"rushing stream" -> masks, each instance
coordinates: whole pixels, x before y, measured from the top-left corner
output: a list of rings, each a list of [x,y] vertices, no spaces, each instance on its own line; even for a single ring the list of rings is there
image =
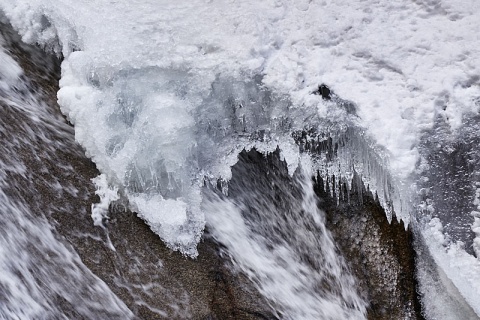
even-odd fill
[[[275,169],[265,171],[251,164],[244,167],[235,166],[229,190],[232,199],[213,197],[205,201],[204,207],[207,215],[207,222],[214,236],[223,244],[240,269],[245,271],[259,285],[261,293],[277,304],[277,309],[292,319],[362,319],[365,314],[366,303],[358,294],[354,278],[350,275],[345,263],[336,248],[331,235],[325,226],[325,215],[317,207],[317,198],[313,190],[311,179],[311,173],[300,170],[293,185],[275,176]]]
[[[59,150],[72,148],[72,131],[62,118],[52,112],[53,108],[42,99],[42,92],[35,87],[42,83],[31,81],[16,61],[5,51],[21,44],[12,42],[13,33],[2,24],[0,59],[2,63],[0,67],[0,76],[1,134],[2,140],[0,162],[0,211],[1,215],[0,258],[1,275],[0,280],[0,317],[4,319],[22,319],[103,318],[107,319],[132,318],[132,313],[107,285],[86,267],[78,255],[69,244],[59,240],[46,217],[69,210],[68,197],[63,194],[69,194],[74,197],[82,193],[67,181],[58,181],[54,171],[63,171],[70,175],[74,174],[73,167],[60,160]],[[46,66],[40,70],[47,76],[54,66],[52,60],[33,55],[39,60],[32,61]],[[50,194],[58,199],[45,199],[46,190],[51,190]]]

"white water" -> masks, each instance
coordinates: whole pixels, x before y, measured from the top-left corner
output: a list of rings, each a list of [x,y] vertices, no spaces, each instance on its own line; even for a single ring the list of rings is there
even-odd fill
[[[225,246],[235,265],[253,279],[262,294],[269,299],[285,319],[365,319],[367,303],[358,296],[354,278],[350,275],[342,258],[337,251],[332,238],[324,223],[324,213],[319,210],[310,177],[312,172],[302,171],[295,182],[300,189],[300,197],[291,205],[291,209],[279,210],[274,204],[274,200],[262,190],[249,190],[244,203],[219,197],[214,195],[204,201],[203,207],[206,213],[207,224],[212,235]],[[290,186],[286,184],[277,186],[291,198]],[[257,219],[248,219],[254,211],[261,216]],[[250,186],[245,184],[246,190]]]
[[[23,70],[9,55],[4,48],[5,40],[0,32],[0,105],[3,117],[0,121],[0,133],[2,137],[0,164],[0,319],[66,319],[80,317],[91,319],[99,318],[108,319],[132,319],[133,314],[108,286],[85,266],[76,252],[69,244],[57,238],[51,225],[43,215],[49,213],[40,211],[37,202],[34,186],[29,186],[33,190],[25,192],[32,197],[26,199],[22,190],[26,187],[18,182],[30,176],[28,164],[22,161],[22,153],[29,149],[32,156],[53,162],[52,156],[55,152],[47,148],[37,153],[35,142],[41,141],[51,148],[67,148],[66,144],[50,139],[47,132],[58,125],[58,136],[62,137],[65,124],[62,120],[52,119],[45,105],[31,94],[29,85],[23,76]],[[9,121],[7,115],[19,115],[18,121]],[[52,182],[48,187],[58,190],[62,188]],[[68,186],[64,185],[63,192],[68,192]],[[29,121],[23,121],[25,116]]]
[[[46,0],[12,1],[0,3],[8,18],[26,42],[36,43],[64,54],[59,101],[64,112],[75,125],[76,137],[109,180],[129,197],[130,203],[170,247],[194,257],[205,222],[200,191],[203,176],[229,178],[229,169],[241,149],[257,144],[258,132],[267,132],[266,139],[261,144],[264,150],[273,150],[279,143],[293,171],[298,160],[298,151],[290,136],[291,132],[307,126],[323,129],[322,125],[353,127],[365,133],[367,155],[375,149],[374,161],[370,162],[370,156],[362,157],[355,163],[377,190],[388,189],[385,177],[393,177],[393,190],[401,195],[394,207],[398,210],[401,205],[404,219],[415,209],[409,198],[417,189],[410,177],[421,160],[418,148],[423,130],[430,129],[436,117],[441,117],[454,130],[460,128],[465,114],[479,112],[479,3],[470,0],[364,2],[338,1],[268,1],[262,2],[190,1],[184,4],[176,4],[170,1],[142,1],[135,4],[106,1],[52,1]],[[479,315],[478,273],[472,272],[480,263],[456,244],[449,245],[448,239],[432,236],[440,230],[437,224],[426,221],[424,234],[438,264]],[[355,102],[358,117],[331,103],[311,94],[320,83],[326,83],[341,97]],[[373,168],[385,168],[386,173],[369,172],[369,163],[376,163]],[[15,76],[14,68],[4,71],[6,77]],[[428,209],[443,210],[424,203]],[[382,200],[389,201],[391,195],[386,194]],[[350,167],[341,171],[348,176]]]
[[[93,319],[100,317],[107,319],[129,319],[134,317],[131,312],[124,304],[110,289],[106,284],[85,267],[76,253],[57,240],[51,232],[51,226],[45,221],[34,217],[24,204],[14,202],[0,190],[1,235],[0,240],[0,294],[2,298],[0,302],[0,319],[67,319],[73,315],[68,314],[69,310],[83,317]],[[2,181],[2,188],[6,183]]]

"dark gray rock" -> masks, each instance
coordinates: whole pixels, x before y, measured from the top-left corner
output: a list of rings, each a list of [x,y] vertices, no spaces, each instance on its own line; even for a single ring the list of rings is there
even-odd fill
[[[367,191],[361,182],[362,190],[347,189],[346,185],[339,189],[344,193],[339,195],[340,199],[347,199],[338,201],[325,187],[327,185],[320,176],[316,176],[314,185],[316,193],[320,200],[319,207],[326,212],[326,222],[346,259],[352,271],[359,281],[359,287],[370,305],[368,312],[368,319],[423,319],[420,302],[420,298],[417,292],[415,254],[413,239],[413,234],[410,228],[405,229],[405,225],[394,216],[389,224],[385,211],[371,193]],[[351,186],[358,185],[352,181]]]

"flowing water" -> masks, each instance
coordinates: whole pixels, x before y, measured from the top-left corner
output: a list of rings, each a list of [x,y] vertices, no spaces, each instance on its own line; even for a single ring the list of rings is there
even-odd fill
[[[59,212],[69,212],[68,202],[58,201],[59,198],[68,198],[64,193],[76,196],[80,191],[66,181],[57,181],[51,166],[62,165],[60,150],[71,148],[72,140],[72,130],[61,117],[55,117],[50,106],[42,98],[42,92],[36,90],[36,85],[9,54],[7,50],[18,44],[13,43],[13,34],[2,24],[0,59],[2,63],[0,67],[0,75],[1,135],[2,139],[0,161],[0,212],[1,216],[0,255],[0,317],[6,319],[33,319],[102,318],[109,319],[132,318],[133,314],[119,298],[111,291],[107,285],[87,268],[73,248],[66,242],[59,239],[47,217]],[[33,63],[41,63],[45,65],[44,71],[46,76],[54,65],[50,59],[39,59]],[[44,191],[51,190],[50,194],[57,199],[46,199],[42,196],[49,193]],[[72,173],[73,167],[64,167],[56,169]]]
[[[317,204],[318,200],[314,193],[311,178],[312,173],[300,168],[292,184],[287,182],[285,166],[283,176],[278,177],[278,171],[282,172],[282,163],[273,164],[271,169],[266,169],[245,160],[245,166],[234,166],[232,174],[232,182],[229,186],[230,198],[218,196],[210,196],[204,204],[208,226],[214,237],[223,244],[239,269],[247,273],[258,285],[261,293],[271,300],[279,311],[288,318],[297,319],[361,319],[365,317],[366,303],[358,294],[354,279],[350,274],[332,239],[330,232],[326,229],[324,213],[319,210]],[[243,153],[241,157],[247,158],[256,156]]]

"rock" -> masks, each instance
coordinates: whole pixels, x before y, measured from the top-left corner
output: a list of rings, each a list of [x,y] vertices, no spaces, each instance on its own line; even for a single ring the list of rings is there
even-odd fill
[[[362,183],[362,190],[349,190],[345,187],[341,188],[343,194],[339,195],[341,200],[337,202],[337,197],[327,190],[323,178],[317,175],[314,182],[315,191],[320,200],[319,207],[326,212],[326,223],[351,269],[358,280],[361,291],[369,302],[368,319],[374,320],[387,319],[423,319],[420,302],[420,298],[417,293],[417,286],[415,267],[415,252],[413,242],[413,234],[410,228],[405,229],[405,225],[394,216],[390,224],[387,219],[386,213],[372,194],[366,190]],[[357,184],[352,182],[352,187]]]
[[[312,92],[314,93],[312,94],[319,95],[324,99],[327,100],[331,100],[331,91],[328,86],[324,85],[326,84],[321,84],[316,91]]]

